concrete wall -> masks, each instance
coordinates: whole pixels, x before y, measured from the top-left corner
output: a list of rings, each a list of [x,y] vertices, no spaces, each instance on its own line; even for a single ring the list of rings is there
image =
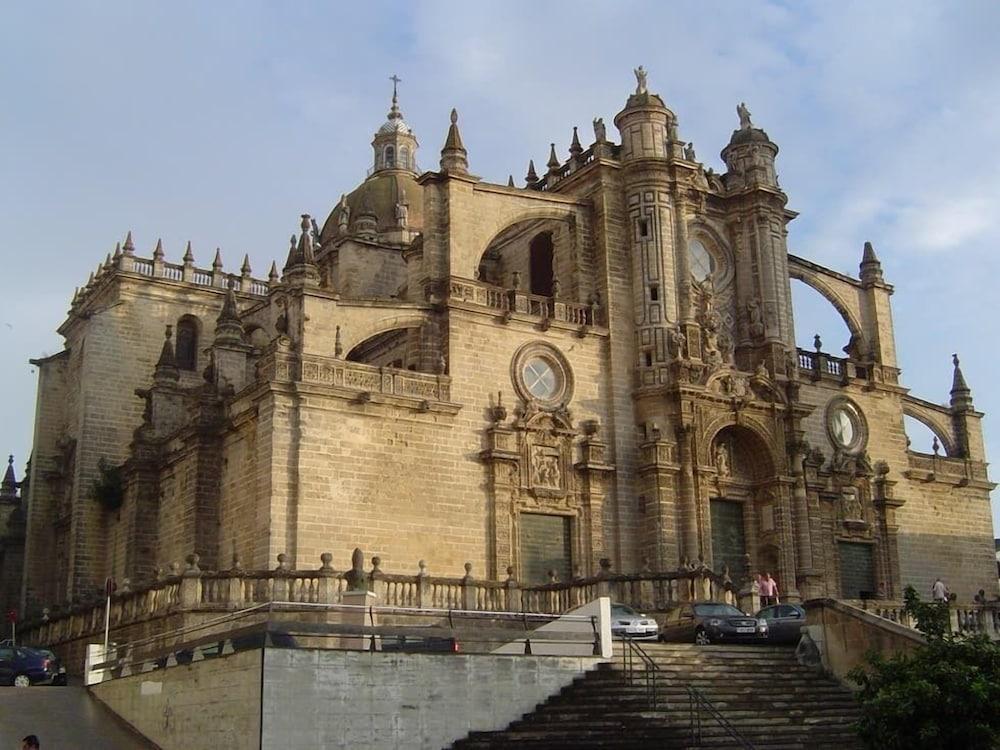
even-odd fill
[[[217,658],[126,677],[92,686],[92,694],[131,726],[164,750],[189,750],[193,748],[212,748],[216,750],[245,750],[259,747],[261,708],[261,650],[251,650]],[[312,712],[317,710],[316,704],[309,704]],[[299,747],[294,743],[280,747]]]
[[[262,750],[282,750],[286,748],[364,748],[374,750],[397,748],[439,750],[471,732],[502,729],[599,663],[597,658],[429,654],[391,654],[363,652],[267,649],[264,667],[265,676]]]

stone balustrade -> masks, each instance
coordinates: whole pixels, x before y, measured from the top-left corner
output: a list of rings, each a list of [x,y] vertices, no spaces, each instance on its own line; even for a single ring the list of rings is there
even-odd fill
[[[1000,639],[1000,602],[989,602],[985,604],[961,605],[953,603],[949,605],[950,629],[953,634],[984,634],[995,640]],[[868,601],[850,602],[862,610],[912,629],[916,629],[916,623],[906,610],[902,602],[876,600]]]
[[[379,557],[372,558],[370,571],[357,566],[343,572],[331,568],[332,554],[323,553],[318,570],[291,570],[283,553],[274,570],[244,570],[237,561],[229,571],[202,571],[197,554],[188,556],[186,567],[175,563],[155,581],[134,589],[127,579],[111,600],[110,624],[112,631],[177,614],[221,614],[273,602],[312,604],[339,604],[345,592],[359,587],[373,592],[380,606],[429,609],[560,614],[603,596],[638,608],[663,611],[686,601],[726,601],[737,604],[737,594],[727,574],[719,575],[705,568],[687,569],[666,573],[613,574],[606,560],[597,576],[558,582],[552,573],[548,584],[521,585],[509,571],[505,581],[475,579],[469,562],[462,577],[431,576],[422,560],[415,574],[384,573]],[[25,643],[53,645],[93,637],[104,631],[105,600],[96,600],[61,611],[46,611],[42,617],[25,623],[18,632]]]
[[[516,289],[507,289],[480,281],[475,281],[458,277],[451,277],[449,283],[449,301],[453,303],[464,303],[496,310],[508,321],[514,313],[541,319],[546,324],[553,322],[564,323],[572,326],[583,327],[601,325],[602,317],[600,307],[596,302],[588,304],[573,302],[558,298],[529,294]]]

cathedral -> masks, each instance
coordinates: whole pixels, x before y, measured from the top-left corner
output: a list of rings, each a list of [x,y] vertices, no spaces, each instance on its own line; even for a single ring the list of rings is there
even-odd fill
[[[162,244],[140,253],[130,233],[75,294],[63,325],[64,350],[41,360],[32,460],[25,482],[23,604],[29,612],[90,597],[110,575],[137,586],[194,552],[203,570],[253,569],[316,568],[324,551],[345,562],[355,547],[378,556],[387,572],[411,571],[421,559],[437,575],[458,575],[467,561],[481,578],[542,582],[612,572],[671,571],[696,563],[732,573],[771,572],[787,599],[899,597],[908,583],[925,593],[938,575],[965,601],[997,585],[982,425],[956,356],[949,405],[914,397],[902,383],[894,342],[890,285],[872,244],[864,244],[856,277],[831,270],[789,252],[787,235],[795,217],[776,175],[777,146],[740,103],[737,126],[721,153],[724,173],[705,167],[641,67],[611,131],[598,117],[589,146],[574,126],[567,156],[553,146],[545,169],[530,163],[524,185],[488,183],[476,176],[453,109],[435,169],[418,168],[419,141],[393,94],[389,115],[374,133],[369,174],[358,187],[328,201],[327,217],[300,216],[281,265],[258,278],[245,258],[239,270],[226,270],[219,250],[209,266],[197,264],[190,243],[179,262],[169,261]],[[811,286],[837,310],[852,335],[843,352],[795,348],[791,280]],[[904,431],[904,415],[924,423],[936,436],[933,454],[912,451]]]

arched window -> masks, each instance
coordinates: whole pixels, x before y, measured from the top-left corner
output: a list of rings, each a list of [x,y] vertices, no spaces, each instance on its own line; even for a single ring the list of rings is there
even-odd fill
[[[395,152],[394,147],[390,145],[385,147],[384,154],[384,164],[385,168],[395,168]]]
[[[714,259],[703,243],[697,239],[692,239],[689,243],[689,260],[691,273],[695,281],[701,283],[714,273],[715,267]]]
[[[531,241],[529,250],[530,260],[530,294],[544,296],[552,296],[553,278],[553,264],[554,252],[551,232],[545,232],[538,235]]]
[[[198,337],[198,327],[197,320],[191,316],[185,316],[178,320],[175,350],[175,358],[179,369],[195,371],[197,367]]]
[[[409,149],[405,146],[401,146],[399,153],[399,166],[404,169],[410,169],[409,154]]]

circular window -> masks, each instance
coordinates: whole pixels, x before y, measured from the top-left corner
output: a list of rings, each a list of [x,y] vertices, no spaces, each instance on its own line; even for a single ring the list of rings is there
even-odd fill
[[[828,434],[835,446],[848,453],[857,453],[863,449],[867,434],[867,428],[861,411],[854,403],[845,398],[838,398],[831,401],[827,408],[826,421]]]
[[[694,239],[689,242],[689,257],[691,273],[696,282],[701,282],[711,276],[714,270],[714,262],[712,256],[701,241]]]
[[[512,365],[512,378],[515,388],[522,399],[536,402],[544,408],[553,408],[567,403],[571,396],[572,379],[569,367],[562,355],[551,346],[541,343],[531,343],[522,347],[515,356]]]

